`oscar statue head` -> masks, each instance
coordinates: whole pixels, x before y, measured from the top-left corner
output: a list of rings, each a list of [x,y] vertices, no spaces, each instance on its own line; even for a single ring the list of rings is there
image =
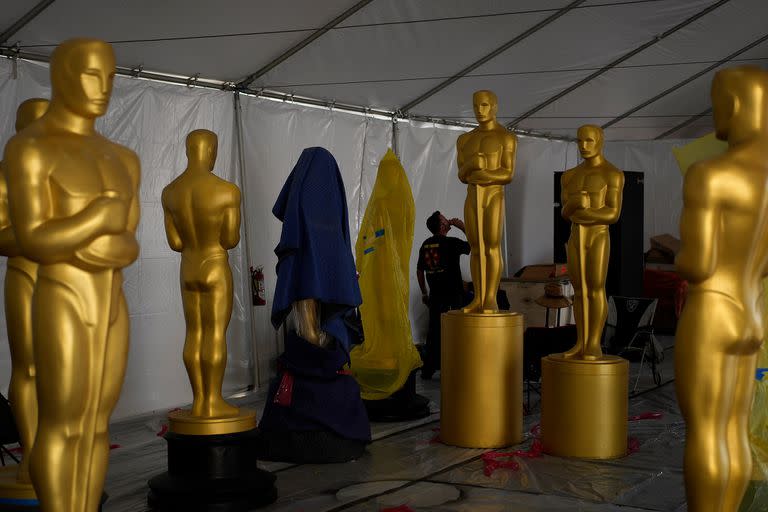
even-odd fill
[[[585,160],[601,155],[603,150],[604,136],[603,130],[599,126],[587,124],[580,127],[577,132],[578,147],[581,155]]]
[[[218,141],[217,136],[214,132],[203,129],[198,129],[189,133],[186,140],[186,153],[190,164],[194,164],[208,171],[212,171],[217,157],[217,147]]]
[[[738,66],[719,71],[713,79],[711,95],[716,136],[719,140],[729,141],[749,139],[759,133],[765,133],[768,129],[765,109],[768,90],[768,72],[756,66]]]
[[[482,124],[495,121],[498,108],[498,100],[496,94],[488,90],[478,90],[473,95],[473,105],[475,116],[478,122]]]
[[[54,51],[51,58],[50,69],[52,88],[52,101],[71,113],[83,118],[94,119],[106,113],[111,94],[116,67],[114,53],[111,45],[103,41],[94,39],[70,39],[60,44]]]

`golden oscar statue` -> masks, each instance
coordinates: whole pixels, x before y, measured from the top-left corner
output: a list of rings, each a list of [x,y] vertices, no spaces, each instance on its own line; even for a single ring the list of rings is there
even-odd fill
[[[173,411],[169,416],[171,431],[181,434],[202,435],[220,434],[247,431],[256,427],[255,411],[241,410],[227,403],[222,396],[222,386],[227,360],[226,332],[229,324],[233,305],[233,281],[227,251],[237,246],[240,235],[240,191],[237,186],[218,177],[212,173],[216,161],[218,140],[215,133],[201,129],[190,132],[186,139],[187,166],[183,173],[163,190],[162,199],[168,243],[173,250],[181,253],[180,281],[186,328],[183,358],[193,392],[192,410]]]
[[[496,298],[503,268],[501,245],[504,217],[504,185],[510,183],[514,173],[516,137],[496,120],[498,101],[493,91],[481,90],[473,94],[473,108],[479,126],[457,139],[458,178],[468,186],[464,212],[467,238],[471,247],[470,266],[475,295],[473,300],[465,309],[446,312],[441,319],[441,440],[447,444],[467,447],[490,448],[516,444],[522,440],[522,357],[523,317],[519,313],[499,312]]]
[[[695,163],[687,170],[684,180],[681,225],[681,248],[676,260],[677,271],[690,285],[688,297],[677,327],[675,354],[676,392],[687,430],[684,464],[688,509],[692,512],[736,511],[753,472],[748,435],[748,425],[755,384],[757,357],[765,332],[761,312],[761,281],[768,273],[768,113],[768,71],[746,66],[723,70],[716,74],[712,86],[713,116],[717,137],[728,142],[728,151],[722,155]]]
[[[5,307],[7,330],[12,362],[12,370],[9,388],[9,399],[25,455],[17,468],[11,467],[0,472],[0,507],[4,499],[37,501],[29,474],[29,456],[32,449],[37,426],[37,398],[36,394],[31,311],[32,297],[37,276],[37,264],[21,256],[9,218],[7,188],[2,163],[0,163],[0,255],[8,257],[5,285]],[[34,98],[24,101],[18,108],[16,120],[16,132],[21,131],[44,114],[49,102],[45,99]]]
[[[576,345],[566,353],[547,356],[542,361],[542,438],[544,450],[552,455],[603,459],[623,456],[626,452],[628,397],[628,361],[615,356],[603,356],[601,349],[601,336],[607,316],[605,285],[610,253],[609,225],[617,222],[621,212],[624,174],[603,157],[604,134],[600,126],[584,125],[577,131],[578,147],[584,162],[562,174],[561,182],[562,217],[571,222],[571,232],[567,247],[569,275],[574,288],[573,305],[577,331]]]
[[[49,512],[75,512],[98,510],[109,456],[108,422],[120,394],[128,355],[129,319],[122,287],[122,268],[132,263],[140,253],[135,233],[139,218],[138,188],[140,175],[139,159],[131,150],[109,141],[95,131],[94,122],[107,111],[115,70],[115,59],[111,46],[99,40],[77,39],[64,42],[53,51],[50,66],[52,97],[46,114],[10,140],[5,149],[4,161],[8,190],[10,218],[22,256],[40,265],[32,305],[34,360],[39,411],[37,433],[30,461],[31,476],[42,510]]]

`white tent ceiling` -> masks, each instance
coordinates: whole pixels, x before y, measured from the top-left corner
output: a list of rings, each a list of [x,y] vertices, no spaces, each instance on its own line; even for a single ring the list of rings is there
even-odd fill
[[[481,88],[493,89],[500,98],[499,119],[518,128],[571,138],[581,123],[611,124],[605,129],[609,139],[627,140],[699,136],[710,129],[708,88],[713,73],[722,66],[745,62],[763,65],[768,59],[768,2],[764,0],[385,0],[228,0],[217,2],[201,0],[4,0],[0,18],[0,50],[8,56],[16,44],[21,56],[46,58],[55,44],[75,36],[102,38],[114,44],[120,66],[182,77],[197,76],[238,86],[247,92],[265,90],[314,99],[448,121],[472,122],[471,93]],[[314,34],[312,42],[294,50]],[[242,80],[257,73],[253,81]]]

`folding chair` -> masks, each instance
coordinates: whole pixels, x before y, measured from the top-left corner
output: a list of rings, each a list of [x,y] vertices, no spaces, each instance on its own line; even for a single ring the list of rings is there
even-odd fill
[[[19,443],[19,436],[10,405],[7,399],[0,393],[0,461],[4,467],[6,464],[4,454],[8,456],[17,463],[21,461],[4,445]]]
[[[637,389],[644,365],[648,361],[654,382],[657,386],[661,384],[661,372],[657,365],[663,361],[664,355],[663,348],[655,336],[652,324],[659,299],[616,296],[610,296],[608,303],[608,316],[604,333],[604,345],[607,353],[618,355],[632,361],[641,363],[637,378],[633,388],[634,393]]]

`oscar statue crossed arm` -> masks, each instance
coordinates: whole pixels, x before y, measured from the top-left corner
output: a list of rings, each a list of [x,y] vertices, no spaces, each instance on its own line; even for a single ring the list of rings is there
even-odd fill
[[[134,261],[140,251],[134,234],[139,220],[138,188],[141,165],[135,153],[104,138],[95,131],[95,120],[106,113],[115,72],[113,48],[100,40],[76,39],[61,43],[52,54],[50,69],[53,96],[46,114],[8,142],[5,152],[10,218],[23,257],[39,264],[32,309],[34,357],[39,409],[38,429],[31,457],[31,476],[43,512],[72,512],[95,511],[99,508],[109,455],[108,422],[119,397],[127,362],[129,319],[122,287],[122,269]]]

